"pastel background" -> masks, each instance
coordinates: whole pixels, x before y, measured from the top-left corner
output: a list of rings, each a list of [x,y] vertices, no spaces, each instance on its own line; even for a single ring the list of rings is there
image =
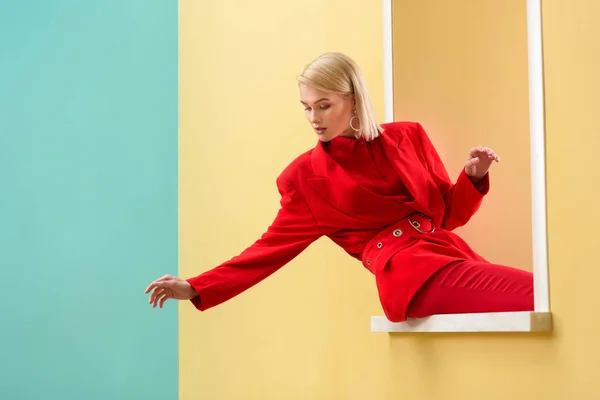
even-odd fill
[[[392,5],[394,84],[394,120],[417,120],[424,126],[445,163],[451,178],[455,180],[465,164],[470,148],[480,145],[490,147],[500,156],[500,163],[494,164],[490,172],[491,192],[478,212],[467,225],[456,230],[474,249],[491,262],[532,270],[532,245],[528,69],[528,45],[526,0],[487,1],[473,0],[455,0],[451,1],[427,0],[412,2],[394,0]]]
[[[595,399],[599,390],[600,350],[596,337],[600,327],[594,316],[600,305],[595,283],[599,278],[594,258],[600,211],[595,207],[599,177],[594,150],[600,143],[596,111],[600,89],[598,48],[600,3],[586,0],[542,0],[546,105],[550,289],[555,328],[554,334],[370,334],[368,317],[381,314],[372,275],[327,240],[319,241],[271,278],[216,309],[200,314],[188,303],[168,303],[164,310],[151,310],[142,292],[149,280],[166,273],[193,276],[239,253],[263,233],[280,205],[274,177],[297,155],[317,142],[303,115],[294,79],[304,65],[324,51],[344,51],[362,65],[379,118],[383,116],[382,3],[363,0],[286,2],[272,0],[219,2],[134,0],[116,2],[7,0],[0,3],[0,173],[4,183],[0,204],[0,263],[2,270],[0,349],[0,398],[5,399],[437,399]],[[456,174],[473,139],[480,137],[504,157],[494,168],[493,188],[481,212],[463,234],[487,257],[529,267],[528,160],[527,139],[525,44],[517,39],[524,33],[525,1],[490,1],[394,0],[394,33],[405,33],[395,45],[407,54],[401,64],[414,79],[397,80],[396,118],[422,120],[436,141],[452,175]],[[458,60],[453,69],[435,68],[432,63]],[[495,228],[495,235],[479,233],[489,224]],[[518,229],[505,221],[524,222]],[[468,88],[459,82],[471,76]],[[505,135],[512,119],[515,128]]]
[[[273,276],[221,307],[200,314],[187,304],[180,305],[180,399],[371,399],[596,399],[599,391],[600,351],[596,337],[600,326],[594,316],[600,305],[595,283],[600,277],[594,258],[600,213],[595,206],[600,178],[594,151],[600,143],[600,123],[595,113],[600,89],[598,48],[600,3],[586,0],[542,0],[546,98],[549,250],[551,302],[555,326],[554,334],[370,334],[369,316],[382,315],[371,275],[326,239],[318,242]],[[235,0],[210,5],[186,0],[180,1],[180,144],[180,275],[193,276],[237,254],[263,233],[275,214],[279,199],[274,179],[294,156],[315,145],[316,138],[305,120],[294,80],[306,63],[325,51],[343,51],[357,60],[366,75],[378,117],[383,118],[382,2],[365,0],[285,2],[266,0],[251,3]],[[397,55],[410,75],[400,82],[396,117],[423,120],[441,149],[451,174],[456,177],[470,147],[481,142],[498,150],[503,162],[494,166],[493,190],[471,228],[461,231],[488,257],[530,269],[529,170],[525,1],[491,1],[393,0],[394,20],[406,24],[393,30],[411,35],[398,43],[407,55]],[[457,63],[449,68],[434,64],[453,60]]]
[[[177,108],[177,76],[178,58],[177,3],[172,1],[4,0],[0,1],[0,178],[0,259],[2,287],[0,293],[0,400],[124,399],[178,399],[177,308],[173,303],[160,313],[148,307],[143,291],[151,279],[167,273],[176,274],[178,261],[177,202]]]

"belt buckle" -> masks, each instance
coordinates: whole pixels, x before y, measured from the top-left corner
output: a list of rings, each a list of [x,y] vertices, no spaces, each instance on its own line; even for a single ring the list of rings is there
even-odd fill
[[[415,213],[417,214],[428,220],[432,225],[432,229],[428,231],[424,231],[420,229],[421,224],[417,221],[413,221],[411,218],[412,214],[408,218],[409,224],[417,231],[422,234],[429,233],[431,233],[435,231],[435,227],[431,218],[424,214],[419,212],[420,213]]]

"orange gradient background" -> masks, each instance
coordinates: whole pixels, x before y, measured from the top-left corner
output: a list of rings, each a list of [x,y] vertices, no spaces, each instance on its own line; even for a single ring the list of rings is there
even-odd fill
[[[490,147],[500,156],[500,163],[495,163],[490,170],[491,188],[479,211],[468,225],[456,230],[472,247],[491,262],[532,270],[530,150],[528,80],[527,25],[526,3],[522,0],[487,1],[473,0],[457,0],[451,1],[422,0],[412,2],[392,1],[394,105],[394,120],[419,120],[427,131],[446,165],[451,178],[455,180],[466,162],[469,150],[478,145]]]

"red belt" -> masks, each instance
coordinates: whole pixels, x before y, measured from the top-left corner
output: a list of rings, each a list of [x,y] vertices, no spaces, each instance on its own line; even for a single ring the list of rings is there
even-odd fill
[[[384,229],[368,242],[363,252],[362,259],[363,265],[373,273],[375,273],[383,269],[391,257],[399,251],[416,242],[420,236],[433,232],[435,227],[431,218],[419,212],[410,215],[389,226]]]

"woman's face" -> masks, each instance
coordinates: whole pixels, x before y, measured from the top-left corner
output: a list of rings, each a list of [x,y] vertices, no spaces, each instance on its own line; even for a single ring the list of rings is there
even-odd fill
[[[305,108],[305,113],[308,121],[316,132],[319,139],[324,142],[328,142],[337,136],[343,136],[354,137],[355,132],[350,126],[350,121],[354,115],[354,100],[352,95],[347,97],[321,91],[300,82],[299,88],[300,92],[301,102]],[[358,122],[355,118],[353,124],[356,128],[359,126]]]

